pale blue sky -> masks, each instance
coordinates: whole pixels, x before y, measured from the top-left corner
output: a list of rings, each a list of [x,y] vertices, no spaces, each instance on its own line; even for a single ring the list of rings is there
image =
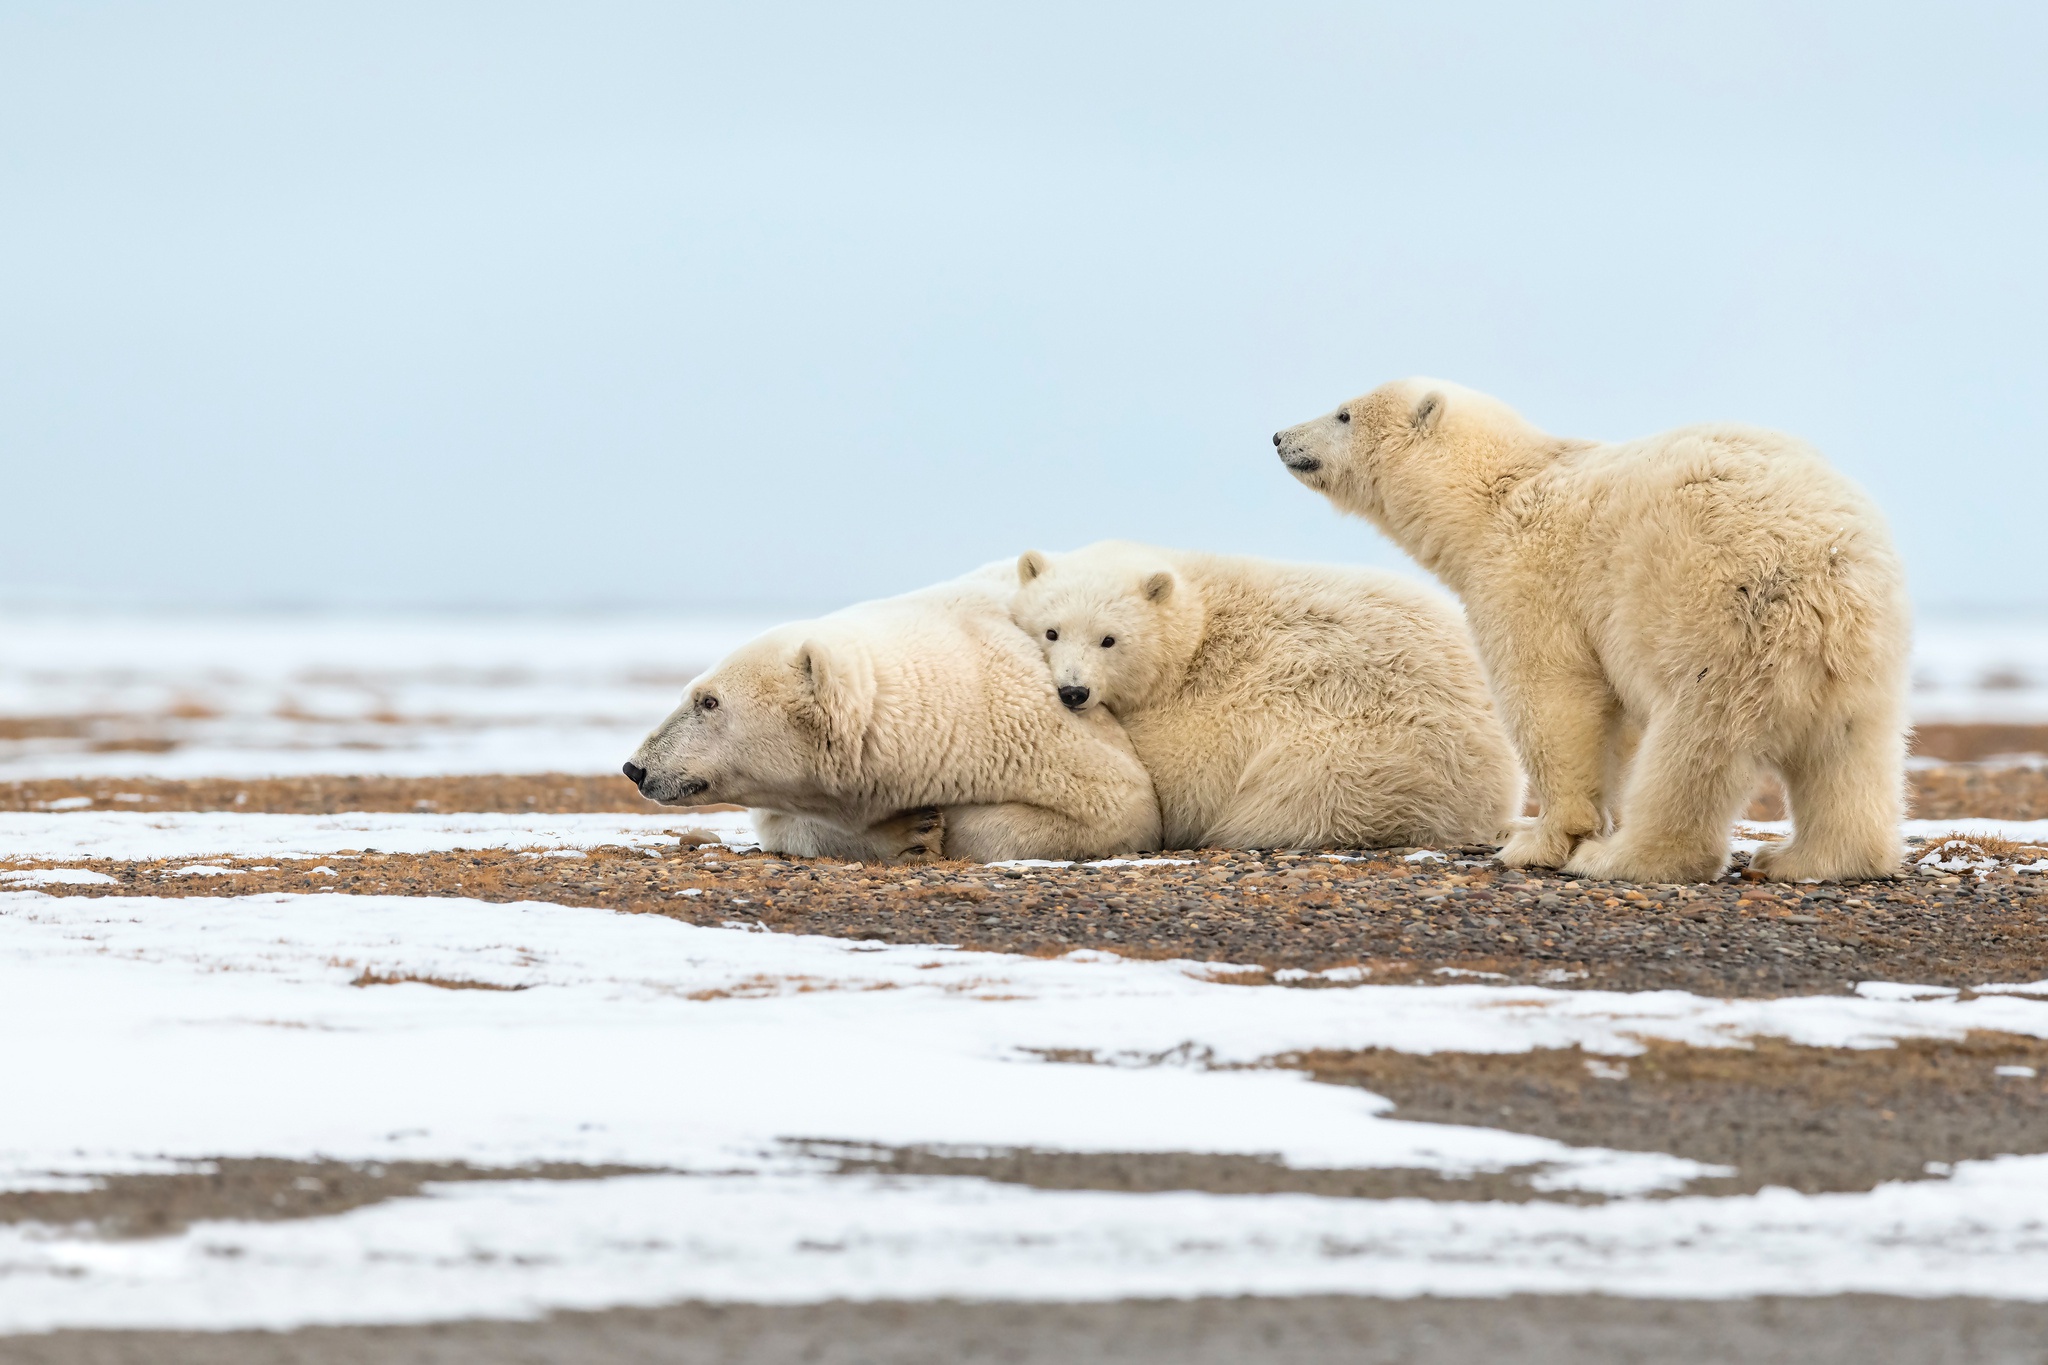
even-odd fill
[[[12,4],[0,9],[0,436],[9,493],[0,596],[208,603],[815,606],[906,588],[992,557],[1111,535],[1295,557],[1402,562],[1365,524],[1342,521],[1279,469],[1268,434],[1391,376],[1432,372],[1496,393],[1554,431],[1617,438],[1711,417],[1781,425],[1817,442],[1888,508],[1923,603],[2044,604],[2048,501],[2048,7],[2037,5],[963,5],[349,4]]]

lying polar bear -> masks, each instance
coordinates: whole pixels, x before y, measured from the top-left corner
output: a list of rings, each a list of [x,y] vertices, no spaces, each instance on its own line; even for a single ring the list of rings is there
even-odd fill
[[[949,857],[977,860],[1096,857],[1158,846],[1159,818],[1150,779],[1113,718],[1072,714],[1058,703],[1037,650],[1008,620],[1015,570],[1001,563],[938,586],[778,628],[744,646],[691,683],[681,705],[641,743],[624,770],[646,796],[666,804],[732,803],[752,807],[763,847],[774,852],[868,860]]]
[[[1618,445],[1565,440],[1542,433],[1495,399],[1437,380],[1396,381],[1273,438],[1282,460],[1302,482],[1377,526],[1460,594],[1542,812],[1501,850],[1509,865],[1561,866],[1570,874],[1648,882],[1710,880],[1726,868],[1732,822],[1763,765],[1785,777],[1795,836],[1756,855],[1754,867],[1783,880],[1893,876],[1900,860],[1909,610],[1903,574],[1882,515],[1862,491],[1799,440],[1768,430],[1725,424],[1693,426]],[[1605,830],[1617,803],[1619,830]]]
[[[1504,832],[1519,807],[1520,776],[1455,605],[1411,582],[1387,573],[1160,549],[1126,542],[1103,542],[1066,555],[1023,554],[1011,617],[1044,651],[1062,701],[1083,715],[1114,712],[1153,777],[1167,847],[1377,846],[1494,840]]]

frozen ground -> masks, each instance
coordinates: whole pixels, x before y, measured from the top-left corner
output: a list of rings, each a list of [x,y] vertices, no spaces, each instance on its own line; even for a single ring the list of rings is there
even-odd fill
[[[43,813],[0,812],[0,858],[46,860],[113,859],[141,861],[237,854],[250,857],[304,859],[359,852],[420,853],[473,849],[580,850],[609,846],[654,850],[676,848],[680,831],[691,831],[741,845],[753,843],[752,817],[743,812],[684,812],[663,816],[564,814],[559,815],[350,813],[329,816],[84,810]]]
[[[604,1180],[464,1182],[326,1217],[277,1222],[204,1221],[167,1236],[112,1242],[85,1228],[0,1224],[0,1332],[87,1324],[215,1327],[499,1316],[696,1297],[769,1302],[949,1296],[1062,1300],[1165,1294],[1602,1292],[1681,1297],[1848,1291],[2048,1299],[2048,1156],[1963,1162],[1949,1177],[1849,1194],[1649,1198],[1708,1169],[1680,1158],[1588,1148],[1495,1129],[1396,1121],[1373,1094],[1251,1064],[1279,1053],[1319,1047],[1503,1053],[1572,1045],[1625,1058],[1655,1039],[1736,1048],[1759,1036],[1858,1049],[1979,1030],[2048,1038],[2048,983],[1970,997],[1873,985],[1860,995],[1727,1001],[1690,996],[1467,986],[1287,990],[1222,984],[1215,964],[1136,962],[1090,952],[1051,960],[709,928],[595,909],[400,897],[60,898],[28,891],[0,894],[1,1097],[0,1190],[227,1157],[636,1165],[652,1173]],[[1624,1196],[1588,1205],[1049,1190],[965,1180],[836,1174],[803,1140],[886,1147],[1265,1153],[1298,1168],[1390,1167],[1460,1173],[1534,1166],[1544,1188]],[[1085,1051],[1107,1064],[1053,1061]]]
[[[1673,1193],[1716,1168],[1696,1159],[1469,1124],[1393,1118],[1389,1099],[1260,1062],[1313,1048],[1494,1055],[1578,1046],[1618,1063],[1662,1041],[1727,1050],[1761,1038],[1863,1050],[1968,1033],[2048,1039],[2048,982],[1978,982],[1975,993],[1869,980],[1854,994],[1727,1001],[1687,993],[1366,984],[1349,968],[1308,989],[1234,985],[1230,963],[1133,961],[1090,951],[1052,959],[712,927],[560,904],[332,893],[234,896],[224,857],[351,869],[355,855],[514,849],[561,868],[601,846],[670,853],[682,838],[748,842],[743,815],[151,813],[119,790],[0,816],[0,860],[70,863],[0,875],[0,1337],[73,1325],[210,1328],[508,1317],[691,1298],[775,1303],[939,1297],[1051,1301],[1210,1294],[1591,1294],[1709,1298],[1846,1292],[2048,1300],[2048,1155],[1962,1160],[1940,1178],[1839,1193]],[[694,672],[766,622],[19,618],[0,621],[0,778],[610,772]],[[956,1175],[847,1173],[834,1151],[1015,1151],[1268,1159],[1300,1172],[1524,1173],[1543,1198],[1396,1198],[1057,1188]],[[220,1210],[149,1236],[7,1213],[6,1200],[252,1158],[312,1163],[468,1163],[504,1178],[449,1180],[338,1212],[276,1218]],[[2048,722],[2048,627],[1923,627],[1920,718]],[[127,863],[184,861],[150,896],[98,894]],[[534,1162],[642,1173],[573,1180],[533,1178]],[[2042,824],[1965,822],[2022,840],[2048,835]],[[2038,1078],[1986,1074],[1974,1095]]]
[[[0,728],[0,780],[66,776],[248,777],[330,772],[417,776],[456,773],[613,771],[647,729],[673,706],[685,681],[773,621],[736,618],[613,616],[344,618],[231,614],[186,617],[18,614],[0,619],[0,717],[40,722]]]
[[[80,776],[249,777],[351,772],[398,776],[506,772],[609,773],[674,701],[686,679],[772,621],[683,617],[373,618],[237,615],[179,617],[17,613],[0,618],[0,780]],[[1919,624],[1913,713],[1921,721],[2048,723],[2048,621],[1934,619]]]

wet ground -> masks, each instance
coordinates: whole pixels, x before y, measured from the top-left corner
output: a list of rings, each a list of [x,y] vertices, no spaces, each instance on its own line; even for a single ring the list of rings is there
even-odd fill
[[[998,1365],[1553,1365],[2041,1365],[2048,1360],[2048,1305],[1970,1299],[1843,1296],[1727,1300],[1643,1300],[1596,1296],[1513,1296],[1495,1299],[1244,1298],[1092,1303],[835,1303],[784,1306],[695,1303],[551,1315],[536,1322],[461,1322],[406,1326],[308,1328],[284,1333],[72,1332],[0,1339],[0,1365]]]

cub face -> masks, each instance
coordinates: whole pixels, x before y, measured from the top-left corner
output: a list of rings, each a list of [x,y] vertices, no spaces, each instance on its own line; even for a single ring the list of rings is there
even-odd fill
[[[1425,387],[1426,381],[1406,380],[1392,383],[1344,403],[1325,415],[1275,433],[1273,442],[1281,462],[1297,480],[1323,494],[1344,510],[1370,516],[1384,510],[1383,479],[1385,462],[1409,456],[1434,433],[1447,401],[1441,387]]]
[[[1101,705],[1112,711],[1144,695],[1157,671],[1148,648],[1160,630],[1160,611],[1176,589],[1174,574],[1165,570],[1098,573],[1092,565],[1078,571],[1064,561],[1056,566],[1041,552],[1027,551],[1018,561],[1019,591],[1011,604],[1012,621],[1038,644],[1061,702],[1076,713]]]

